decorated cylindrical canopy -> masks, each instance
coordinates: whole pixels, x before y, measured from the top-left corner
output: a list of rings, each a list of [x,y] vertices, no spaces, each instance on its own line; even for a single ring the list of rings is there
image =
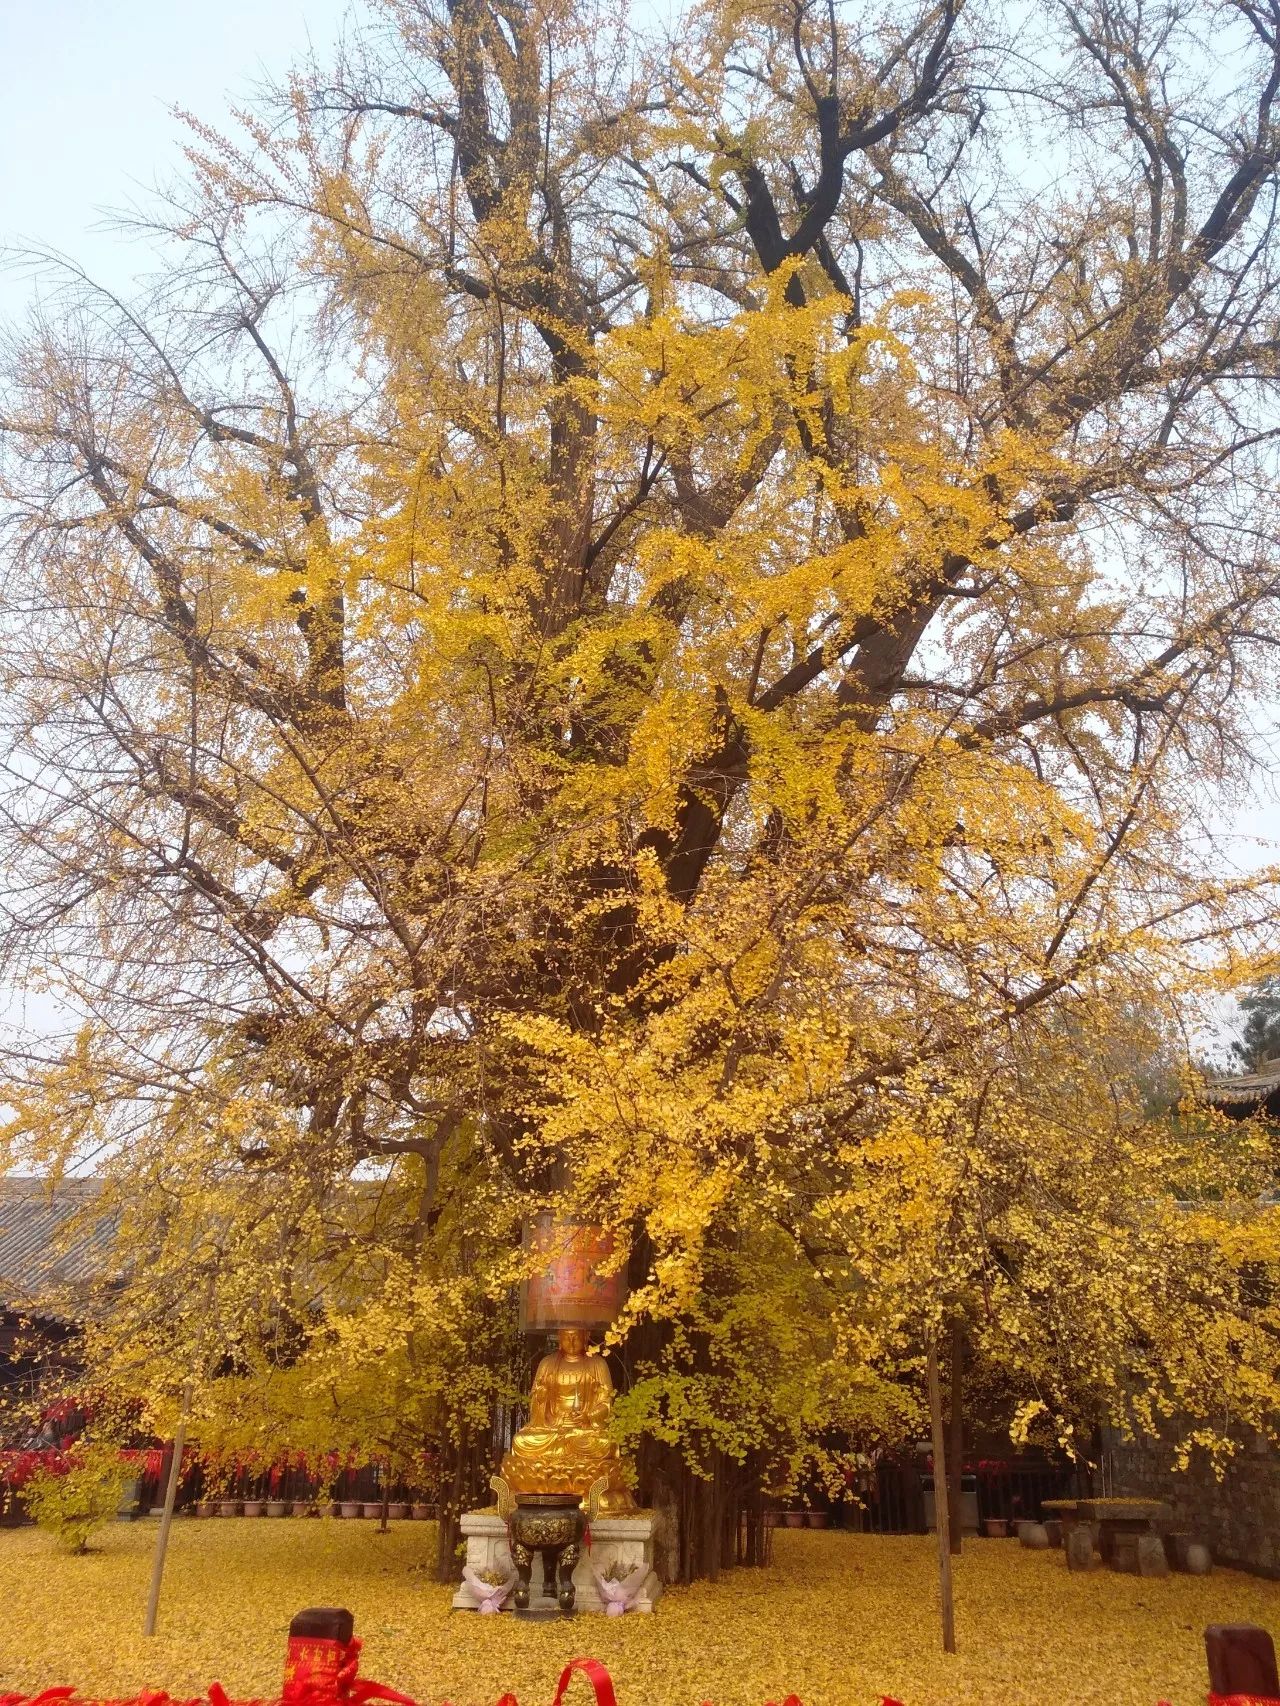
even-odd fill
[[[625,1263],[613,1271],[610,1260],[617,1255],[613,1234],[596,1223],[557,1220],[545,1213],[526,1226],[525,1239],[531,1270],[521,1289],[521,1328],[530,1332],[546,1332],[564,1328],[600,1329],[608,1325],[619,1311],[626,1292]]]

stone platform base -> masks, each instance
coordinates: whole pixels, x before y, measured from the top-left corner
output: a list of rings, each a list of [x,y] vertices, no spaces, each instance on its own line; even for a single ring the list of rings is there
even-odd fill
[[[651,1613],[663,1589],[654,1567],[654,1531],[657,1519],[652,1511],[644,1511],[628,1517],[598,1517],[591,1525],[591,1547],[584,1552],[575,1570],[576,1610],[584,1612],[604,1612],[605,1604],[595,1582],[592,1565],[605,1575],[616,1565],[615,1575],[625,1575],[642,1563],[648,1565],[648,1576],[628,1610]],[[492,1511],[464,1512],[460,1526],[466,1542],[466,1564],[478,1574],[496,1570],[509,1575],[513,1570],[504,1522]],[[543,1601],[542,1554],[534,1553],[529,1606],[554,1603],[554,1599]],[[478,1602],[465,1582],[457,1590],[452,1601],[453,1609],[476,1610]]]

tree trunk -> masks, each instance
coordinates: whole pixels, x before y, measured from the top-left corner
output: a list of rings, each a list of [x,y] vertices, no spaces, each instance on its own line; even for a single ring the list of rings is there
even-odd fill
[[[719,1571],[718,1520],[718,1502],[714,1466],[712,1476],[698,1478],[697,1508],[698,1512],[695,1563],[696,1574],[714,1582],[718,1580]]]
[[[460,1574],[456,1551],[460,1538],[460,1519],[464,1493],[467,1483],[467,1470],[470,1443],[467,1430],[463,1429],[459,1439],[452,1445],[453,1457],[452,1471],[447,1492],[440,1503],[437,1542],[436,1579],[442,1583],[452,1583]]]
[[[945,1653],[955,1653],[954,1610],[948,1511],[946,1449],[936,1337],[930,1332],[927,1353],[927,1377],[933,1452],[933,1477],[941,1607],[942,1643]]]
[[[716,1580],[720,1571],[745,1562],[764,1564],[768,1559],[768,1538],[763,1531],[763,1496],[760,1489],[766,1466],[761,1454],[752,1452],[741,1467],[718,1448],[711,1445],[698,1454],[708,1476],[695,1475],[681,1447],[645,1437],[636,1451],[642,1496],[671,1514],[673,1531],[670,1543],[663,1546],[664,1555],[670,1557],[668,1580],[686,1584],[700,1578]],[[663,1324],[644,1322],[632,1330],[626,1342],[623,1366],[661,1365],[669,1349],[669,1329]],[[652,1252],[642,1227],[634,1235],[627,1278],[637,1288],[645,1281]],[[695,1348],[695,1366],[706,1366],[701,1345]],[[745,1535],[739,1538],[745,1517]]]
[[[718,1581],[720,1572],[723,1499],[723,1475],[719,1450],[712,1447],[712,1476],[707,1488],[707,1510],[705,1532],[705,1566],[708,1577],[713,1583]]]
[[[687,1585],[693,1581],[696,1573],[694,1564],[695,1552],[694,1518],[695,1506],[693,1478],[686,1465],[681,1460],[678,1479],[679,1503],[680,1576],[682,1584]]]
[[[963,1444],[963,1384],[965,1349],[963,1324],[957,1319],[953,1324],[951,1338],[950,1423],[948,1482],[949,1548],[952,1555],[961,1555],[963,1532],[962,1507]]]

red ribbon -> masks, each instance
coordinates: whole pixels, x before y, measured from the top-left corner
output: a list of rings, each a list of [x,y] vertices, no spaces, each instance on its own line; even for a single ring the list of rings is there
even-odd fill
[[[344,1643],[328,1638],[294,1636],[289,1638],[281,1696],[275,1701],[232,1701],[218,1682],[211,1683],[205,1698],[209,1706],[364,1706],[368,1702],[387,1702],[394,1706],[418,1706],[410,1696],[357,1676],[361,1640]],[[205,1706],[205,1700],[176,1700],[163,1691],[141,1693],[129,1699],[97,1703],[78,1697],[73,1687],[54,1687],[32,1696],[13,1693],[0,1694],[0,1706],[119,1706]],[[610,1673],[600,1661],[584,1657],[572,1660],[561,1672],[552,1705],[561,1706],[574,1673],[583,1674],[593,1687],[596,1706],[618,1706]],[[1211,1700],[1210,1706],[1254,1706],[1246,1697],[1222,1697]],[[516,1697],[508,1691],[495,1706],[519,1706]],[[802,1706],[796,1695],[789,1694],[781,1706]],[[885,1696],[881,1706],[901,1706]],[[1280,1702],[1259,1702],[1259,1706],[1280,1706]],[[778,1706],[770,1700],[764,1706]]]
[[[618,1706],[610,1674],[603,1664],[591,1658],[578,1658],[571,1661],[561,1673],[552,1706],[561,1706],[566,1691],[574,1671],[580,1672],[589,1679],[594,1689],[597,1706]]]

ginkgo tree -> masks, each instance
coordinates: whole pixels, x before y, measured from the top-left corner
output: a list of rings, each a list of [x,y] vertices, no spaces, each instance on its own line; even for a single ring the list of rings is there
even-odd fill
[[[221,1380],[281,1366],[311,1391],[374,1358],[438,1389],[470,1358],[477,1411],[504,1400],[502,1315],[521,1272],[520,1226],[538,1208],[602,1221],[630,1252],[631,1296],[613,1331],[644,1494],[674,1482],[686,1576],[731,1560],[741,1504],[837,1436],[883,1440],[917,1427],[925,1355],[955,1328],[1022,1387],[1024,1421],[1071,1445],[1093,1419],[1189,1414],[1210,1447],[1275,1421],[1275,1315],[1244,1278],[1277,1258],[1275,1215],[1252,1206],[1274,1160],[1252,1137],[1149,1117],[1137,1065],[1193,1020],[1198,998],[1270,969],[1275,891],[1217,851],[1213,816],[1247,785],[1280,626],[1275,444],[1280,11],[1275,4],[1039,0],[1027,6],[710,1],[666,22],[586,0],[388,0],[356,26],[335,67],[310,65],[227,134],[193,120],[185,177],[140,223],[155,236],[156,277],[126,301],[51,263],[38,312],[11,337],[2,403],[5,972],[55,993],[68,1033],[24,1039],[8,1059],[14,1164],[97,1167],[120,1211],[124,1277],[95,1326],[96,1354],[163,1408],[196,1369],[196,1417],[215,1429]]]

